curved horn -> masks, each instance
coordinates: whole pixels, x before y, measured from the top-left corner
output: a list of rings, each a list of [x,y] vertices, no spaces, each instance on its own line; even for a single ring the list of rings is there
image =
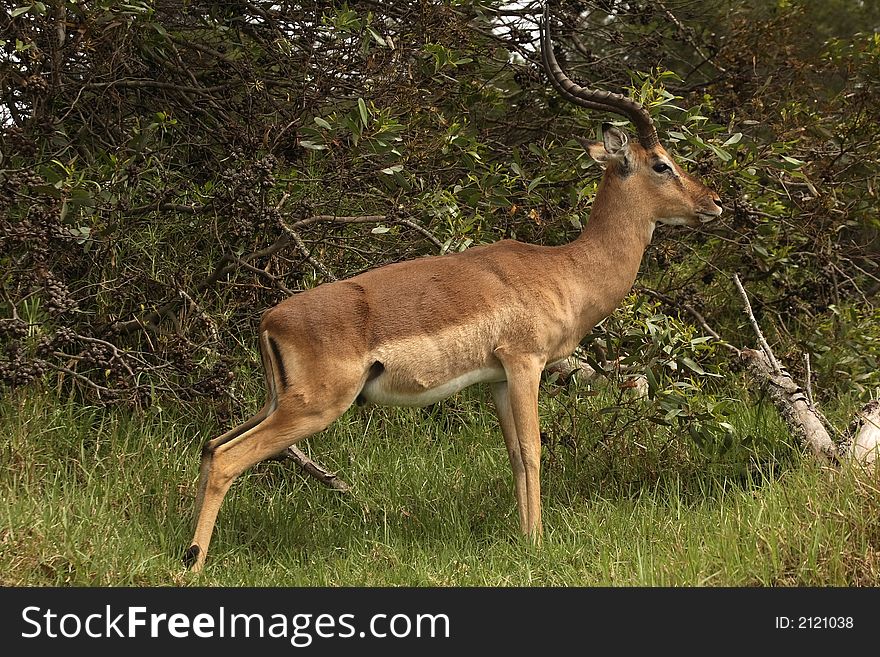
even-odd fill
[[[588,89],[573,82],[560,67],[554,54],[549,31],[549,1],[544,4],[543,18],[540,28],[542,62],[550,81],[562,97],[575,104],[590,109],[608,111],[627,117],[636,127],[640,144],[646,148],[651,148],[660,142],[651,116],[641,104],[629,97],[606,91]]]

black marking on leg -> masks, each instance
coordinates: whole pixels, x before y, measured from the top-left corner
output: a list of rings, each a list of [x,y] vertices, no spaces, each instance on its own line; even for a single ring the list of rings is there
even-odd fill
[[[199,555],[200,549],[198,545],[191,545],[185,552],[183,558],[183,563],[187,568],[191,568],[196,561]]]
[[[276,341],[272,336],[268,336],[268,340],[273,356],[274,363],[277,368],[279,377],[283,388],[288,387],[288,380],[284,362],[278,345]]]
[[[355,400],[356,405],[360,407],[364,406],[367,402],[366,403],[366,399],[363,394],[358,394],[358,395]]]
[[[384,372],[385,368],[382,362],[376,361],[370,367],[367,377],[366,381],[368,382],[378,377]]]

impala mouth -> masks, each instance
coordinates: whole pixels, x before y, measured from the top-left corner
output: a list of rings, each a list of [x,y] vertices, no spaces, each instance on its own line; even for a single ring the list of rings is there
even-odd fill
[[[715,220],[720,216],[721,212],[701,212],[696,213],[699,220],[701,224],[708,223]]]

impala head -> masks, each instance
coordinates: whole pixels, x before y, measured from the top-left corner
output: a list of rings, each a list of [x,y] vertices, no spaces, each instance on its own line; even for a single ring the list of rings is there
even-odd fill
[[[721,201],[718,195],[680,167],[660,143],[652,118],[642,105],[628,97],[605,91],[587,89],[575,83],[564,73],[556,60],[549,34],[549,2],[545,5],[541,31],[541,51],[544,68],[553,85],[563,98],[582,107],[614,113],[628,118],[636,127],[638,138],[636,143],[630,140],[625,132],[607,124],[603,128],[603,141],[584,143],[591,157],[605,166],[606,179],[612,178],[621,186],[626,188],[626,197],[639,206],[650,209],[653,221],[666,224],[695,226],[719,216],[722,211]]]

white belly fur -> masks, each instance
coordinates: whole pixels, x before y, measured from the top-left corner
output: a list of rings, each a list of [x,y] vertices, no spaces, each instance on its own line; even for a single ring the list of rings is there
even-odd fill
[[[360,396],[367,402],[380,405],[421,407],[435,403],[475,383],[504,381],[506,377],[503,369],[486,367],[467,372],[435,387],[417,392],[406,391],[392,388],[391,377],[382,375],[368,382],[364,387]]]

